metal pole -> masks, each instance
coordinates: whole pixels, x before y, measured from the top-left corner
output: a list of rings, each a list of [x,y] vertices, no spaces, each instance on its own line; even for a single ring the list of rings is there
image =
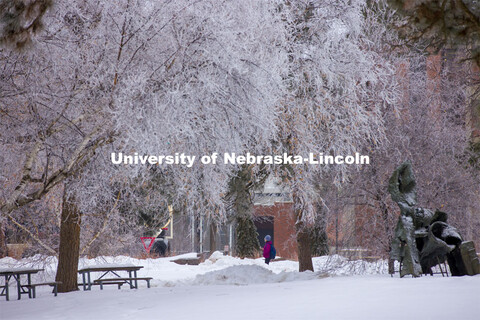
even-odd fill
[[[203,214],[200,218],[200,232],[199,249],[200,253],[203,253]]]
[[[336,211],[335,216],[335,254],[338,254],[338,232],[339,234],[338,227],[339,218],[338,215],[338,191],[336,192],[335,201],[336,208],[335,213]]]
[[[229,255],[233,256],[232,252],[233,250],[233,224],[230,224],[229,227]]]
[[[191,234],[192,248],[192,252],[195,252],[195,219],[193,215],[191,217]]]

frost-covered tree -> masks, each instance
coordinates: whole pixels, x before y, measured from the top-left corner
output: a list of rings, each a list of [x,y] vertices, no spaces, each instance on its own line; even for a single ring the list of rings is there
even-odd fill
[[[382,140],[384,133],[382,113],[385,106],[395,101],[394,67],[381,53],[369,37],[370,35],[385,32],[385,26],[374,19],[367,19],[365,13],[366,8],[364,1],[296,1],[285,3],[282,11],[291,36],[288,41],[289,65],[288,84],[291,94],[283,101],[279,123],[279,140],[284,151],[290,154],[306,156],[310,153],[328,155],[351,155],[358,151],[367,143],[375,144]],[[284,179],[289,182],[293,197],[296,220],[297,240],[300,271],[313,270],[311,258],[310,239],[306,226],[314,221],[315,214],[314,204],[322,198],[316,187],[319,176],[325,175],[328,170],[332,171],[331,176],[337,184],[345,179],[348,169],[347,165],[340,165],[328,167],[319,165],[290,165],[283,169]]]
[[[68,194],[64,198],[73,201],[71,208],[75,208],[76,214],[66,214],[72,221],[58,218],[58,227],[62,230],[62,224],[79,224],[81,216],[94,210],[106,212],[102,220],[106,221],[117,197],[107,188],[118,176],[101,156],[98,149],[112,142],[116,134],[113,129],[110,111],[118,106],[117,93],[130,89],[120,76],[137,70],[135,55],[144,52],[137,47],[126,50],[127,42],[133,43],[130,34],[160,12],[150,11],[143,4],[135,8],[138,12],[137,26],[130,25],[134,4],[131,0],[121,4],[102,4],[95,2],[79,2],[59,3],[43,17],[46,25],[44,32],[36,38],[31,50],[19,53],[6,48],[1,51],[1,59],[4,64],[1,82],[2,92],[1,133],[2,163],[2,183],[0,210],[3,217],[26,232],[53,255],[57,250],[48,245],[15,216],[20,208],[40,199],[57,188],[67,190]],[[67,258],[64,265],[61,253],[58,274],[68,270],[69,276],[61,281],[60,291],[76,290],[76,270],[79,257]],[[60,247],[68,247],[64,252],[78,252],[79,229],[75,228],[75,233],[66,232],[66,237],[60,239]],[[127,39],[127,26],[131,28]],[[59,214],[52,209],[53,216]],[[119,64],[128,59],[124,66]]]
[[[176,191],[172,200],[172,205],[181,207],[189,213],[210,216],[217,222],[225,221],[226,213],[223,197],[228,191],[229,177],[237,171],[234,165],[224,164],[222,158],[224,153],[244,154],[248,151],[255,153],[260,152],[273,137],[276,131],[277,101],[283,94],[282,77],[285,73],[287,56],[281,44],[286,40],[280,17],[274,12],[275,8],[270,1],[223,1],[201,1],[192,3],[179,1],[172,7],[162,8],[166,19],[155,24],[160,26],[148,44],[156,43],[155,59],[145,61],[145,71],[129,78],[130,89],[122,98],[129,106],[113,110],[118,132],[122,133],[116,149],[125,153],[172,155],[176,153],[197,156],[192,168],[180,165],[160,166],[168,175]],[[217,153],[218,157],[216,164],[201,164],[200,157]],[[132,167],[132,176],[149,178],[144,166]],[[171,10],[170,15],[164,10]]]
[[[106,110],[112,101],[112,96],[108,94],[108,86],[113,87],[114,73],[110,57],[106,56],[104,50],[93,50],[93,46],[98,38],[98,8],[87,3],[80,3],[59,4],[51,11],[43,17],[47,24],[43,34],[38,36],[30,50],[18,53],[7,48],[1,49],[1,59],[4,65],[2,76],[1,148],[4,159],[1,174],[4,186],[1,193],[0,211],[3,217],[26,232],[52,254],[56,254],[56,248],[50,247],[31,231],[15,215],[19,208],[32,204],[58,188],[70,191],[63,199],[80,199],[79,189],[65,187],[83,175],[83,171],[96,156],[96,152],[103,146],[110,143],[114,134],[108,125],[109,119],[105,115]],[[60,247],[74,247],[79,241],[74,240],[80,235],[65,233],[67,237],[60,239]],[[69,291],[76,288],[76,272],[69,272],[75,275],[75,281],[62,281],[59,291]],[[66,215],[74,225],[80,220],[75,215]],[[70,221],[58,217],[59,227]],[[67,259],[71,265],[77,268],[78,262]],[[77,202],[71,206],[83,211]],[[55,210],[50,210],[53,215],[58,214]]]
[[[253,151],[275,133],[276,98],[281,95],[281,70],[285,65],[286,57],[278,44],[284,41],[284,30],[276,27],[277,19],[269,3],[198,1],[155,2],[126,0],[114,3],[101,3],[90,1],[59,3],[43,16],[46,28],[35,40],[33,50],[20,53],[2,49],[0,58],[4,64],[1,82],[2,102],[1,112],[2,184],[0,208],[3,217],[20,227],[52,254],[57,252],[17,218],[19,209],[41,199],[57,188],[58,195],[64,193],[62,207],[72,213],[64,215],[72,221],[62,219],[58,211],[53,211],[59,222],[60,235],[68,234],[69,238],[60,236],[60,252],[76,253],[60,256],[57,278],[63,282],[60,291],[75,290],[81,229],[78,225],[96,226],[85,246],[89,247],[110,220],[120,198],[127,194],[139,200],[138,193],[125,191],[152,179],[151,168],[143,167],[113,166],[110,161],[110,152],[165,154],[183,152],[199,156],[213,153]],[[222,198],[232,169],[225,166],[201,165],[198,160],[195,168],[172,167],[159,169],[175,189],[174,197],[166,197],[160,192],[150,193],[146,206],[157,206],[167,201],[177,207],[186,206],[190,213],[213,215],[217,220],[225,217]],[[63,232],[62,227],[70,226],[72,232]],[[113,144],[113,148],[107,150],[104,146]]]

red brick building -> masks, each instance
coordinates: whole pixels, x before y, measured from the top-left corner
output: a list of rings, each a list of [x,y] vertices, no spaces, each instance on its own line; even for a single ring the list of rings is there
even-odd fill
[[[264,245],[264,238],[267,234],[271,236],[276,249],[278,256],[289,259],[297,259],[297,251],[295,225],[295,220],[293,208],[293,202],[290,194],[287,189],[281,186],[280,182],[272,178],[268,178],[263,189],[255,193],[254,206],[254,218],[259,236],[260,245]]]
[[[278,256],[289,259],[297,259],[297,250],[294,225],[295,221],[292,202],[275,202],[271,205],[266,205],[256,204],[254,207],[255,224],[259,233],[259,240],[262,246],[264,244],[263,240],[266,234],[271,235],[274,244],[277,251]]]

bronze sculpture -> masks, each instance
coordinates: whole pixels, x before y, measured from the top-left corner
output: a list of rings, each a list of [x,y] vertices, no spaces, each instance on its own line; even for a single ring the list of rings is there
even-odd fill
[[[480,274],[480,264],[472,241],[464,242],[459,232],[447,223],[448,214],[438,210],[434,211],[416,207],[416,183],[411,164],[407,161],[401,164],[393,173],[389,181],[388,189],[394,202],[398,204],[401,211],[391,244],[390,259],[399,261],[401,265],[400,277],[410,274],[415,278],[423,274],[432,274],[432,267],[443,262],[447,261],[452,275],[456,276]]]

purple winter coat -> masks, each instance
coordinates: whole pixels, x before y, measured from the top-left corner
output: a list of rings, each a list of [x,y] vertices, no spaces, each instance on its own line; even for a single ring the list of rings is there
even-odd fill
[[[272,242],[271,241],[267,241],[264,247],[263,252],[263,257],[266,259],[270,258],[270,254]]]

